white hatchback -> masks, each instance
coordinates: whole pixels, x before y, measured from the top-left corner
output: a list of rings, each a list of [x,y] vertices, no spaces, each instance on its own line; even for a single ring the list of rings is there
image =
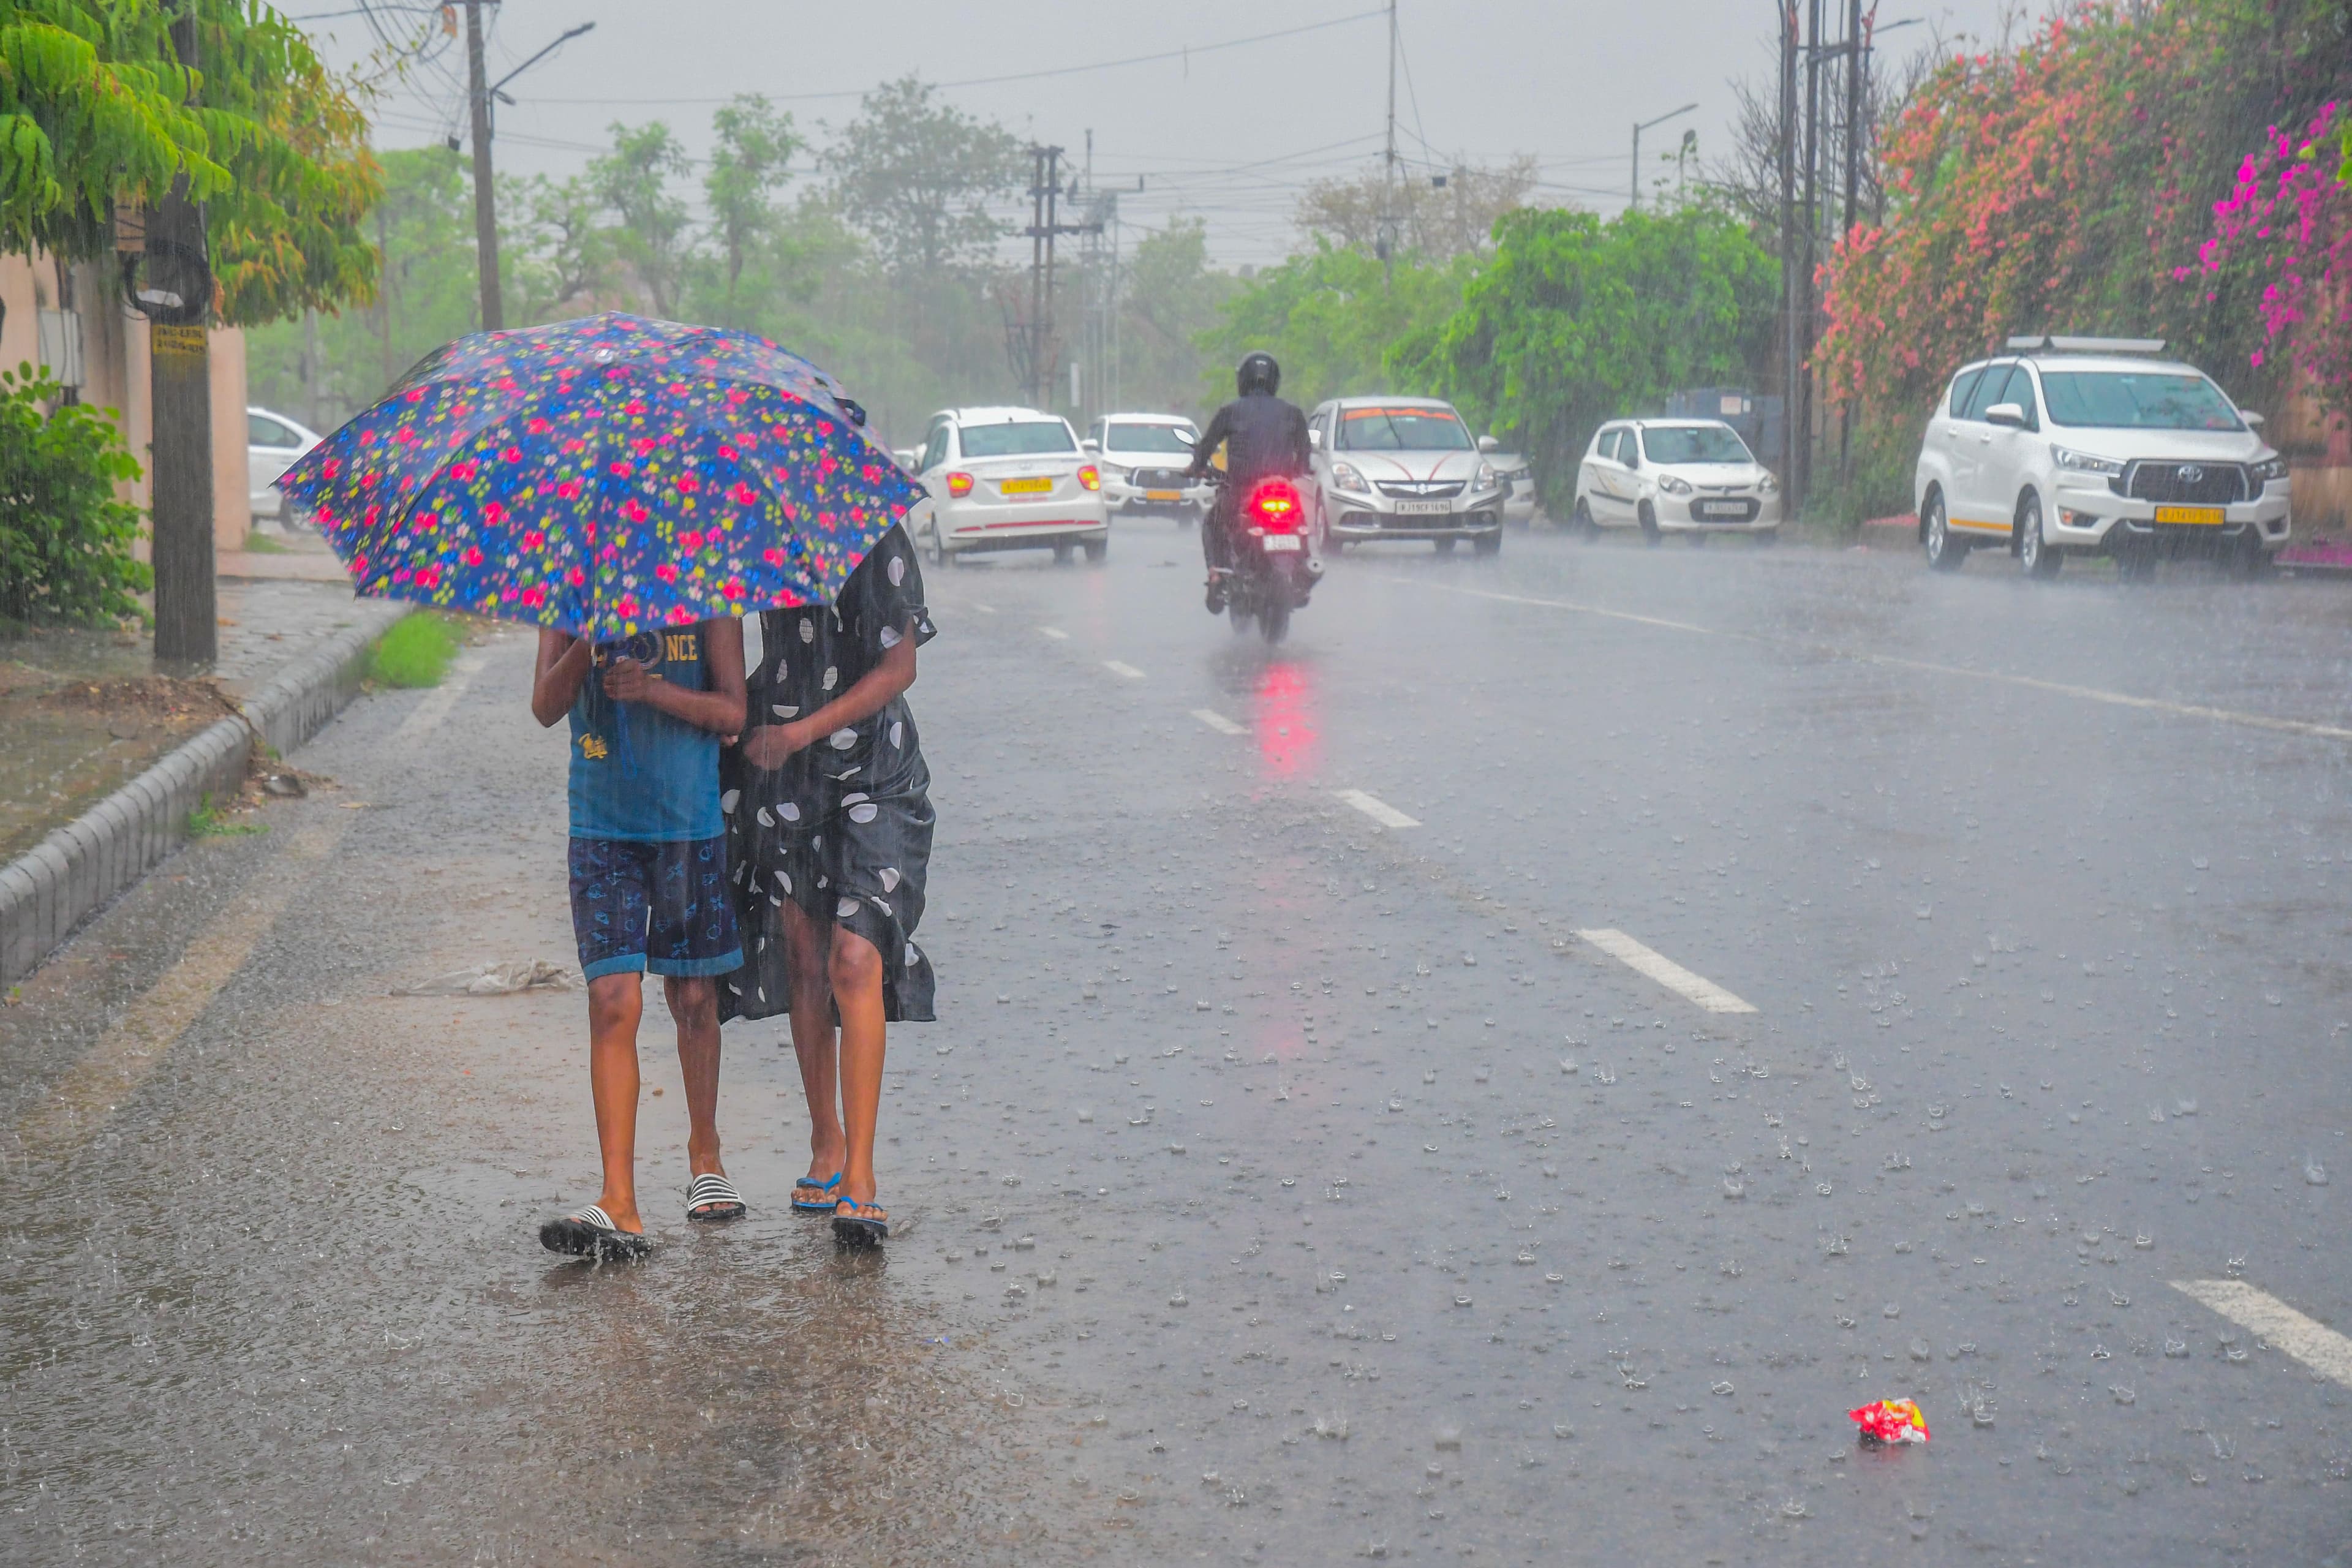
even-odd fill
[[[1700,545],[1714,533],[1749,533],[1767,542],[1775,540],[1783,514],[1778,480],[1757,459],[1735,428],[1719,420],[1668,418],[1612,421],[1597,430],[1579,467],[1570,527],[1589,541],[1609,528],[1638,528],[1653,546],[1666,533],[1683,533]]]
[[[285,521],[285,500],[274,485],[295,462],[320,442],[320,437],[289,417],[258,406],[247,409],[249,508],[253,518]]]
[[[2263,568],[2290,535],[2290,487],[2285,461],[2256,433],[2261,416],[2242,412],[2218,386],[2192,366],[2160,359],[2158,341],[2038,338],[2011,339],[2012,356],[1962,366],[1929,421],[1915,475],[1919,538],[1929,565],[1942,571],[1958,568],[1973,548],[2001,547],[2032,577],[2055,575],[2068,553],[2113,555],[2127,576],[2145,576],[2163,558],[2200,557],[2249,573]]]
[[[1047,548],[1062,562],[1082,548],[1090,562],[1102,562],[1107,552],[1109,527],[1099,466],[1084,452],[1071,426],[1060,416],[1029,408],[999,407],[946,409],[933,416],[918,465],[918,476],[929,494],[908,520],[910,535],[919,543],[928,539],[935,562],[951,562],[971,553]]]

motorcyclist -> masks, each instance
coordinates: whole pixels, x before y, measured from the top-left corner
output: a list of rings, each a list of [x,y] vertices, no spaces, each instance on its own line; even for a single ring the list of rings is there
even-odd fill
[[[1281,368],[1271,354],[1259,351],[1246,354],[1236,370],[1237,397],[1218,410],[1196,445],[1190,476],[1200,479],[1209,474],[1211,459],[1221,445],[1226,449],[1225,482],[1202,525],[1202,539],[1207,574],[1205,605],[1212,614],[1222,613],[1234,561],[1233,528],[1236,510],[1256,484],[1270,478],[1299,479],[1310,473],[1311,451],[1306,417],[1297,406],[1277,397]]]

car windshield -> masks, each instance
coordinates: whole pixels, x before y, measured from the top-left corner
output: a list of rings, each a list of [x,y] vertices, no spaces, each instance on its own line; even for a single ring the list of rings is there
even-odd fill
[[[1144,453],[1163,453],[1189,457],[1192,455],[1194,433],[1184,427],[1150,424],[1113,424],[1108,426],[1104,446],[1106,450]]]
[[[1753,463],[1753,456],[1739,436],[1727,426],[1652,426],[1643,429],[1642,437],[1649,461],[1658,464]]]
[[[2043,371],[2042,377],[2048,416],[2053,422],[2063,426],[2116,428],[2235,431],[2245,428],[2227,397],[2204,375],[2153,372]]]
[[[1466,427],[1451,409],[1423,407],[1366,407],[1342,410],[1338,446],[1344,450],[1470,450],[1475,446]]]
[[[1057,421],[1030,421],[965,426],[961,433],[962,452],[967,458],[1067,453],[1077,449],[1066,425]]]

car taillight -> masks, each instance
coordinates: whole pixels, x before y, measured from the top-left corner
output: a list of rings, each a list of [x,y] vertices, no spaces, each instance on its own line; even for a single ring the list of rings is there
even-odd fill
[[[1101,479],[1099,470],[1093,465],[1084,465],[1077,471],[1078,480],[1084,489],[1090,491],[1099,490],[1101,487]]]
[[[950,473],[945,477],[950,497],[961,499],[971,494],[974,487],[974,478],[971,474],[958,471]]]
[[[1300,531],[1304,516],[1303,502],[1297,489],[1286,482],[1276,480],[1261,484],[1249,497],[1245,509],[1252,524],[1265,532],[1291,533]]]

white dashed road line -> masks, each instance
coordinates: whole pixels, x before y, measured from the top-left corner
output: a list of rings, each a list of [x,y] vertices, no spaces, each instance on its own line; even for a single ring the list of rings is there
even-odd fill
[[[1037,629],[1045,637],[1057,640],[1067,640],[1070,635],[1066,631],[1055,627],[1040,626]]]
[[[1230,735],[1238,735],[1244,732],[1244,727],[1213,710],[1197,709],[1191,711],[1192,716],[1207,727],[1220,733]]]
[[[2171,1280],[2171,1286],[2221,1316],[2262,1336],[2265,1342],[2341,1384],[2352,1387],[2352,1341],[2243,1281],[2229,1279]]]
[[[1622,931],[1606,928],[1578,931],[1577,936],[1640,973],[1710,1012],[1725,1014],[1747,1014],[1758,1011],[1752,1005],[1678,964]]]
[[[1102,667],[1113,674],[1130,679],[1145,679],[1143,671],[1132,666],[1118,660],[1105,660]]]
[[[998,613],[996,607],[988,604],[973,601],[971,607],[981,613],[992,615]]]
[[[1410,828],[1421,826],[1420,822],[1365,792],[1352,788],[1335,792],[1336,798],[1361,812],[1384,826],[1391,828]]]

